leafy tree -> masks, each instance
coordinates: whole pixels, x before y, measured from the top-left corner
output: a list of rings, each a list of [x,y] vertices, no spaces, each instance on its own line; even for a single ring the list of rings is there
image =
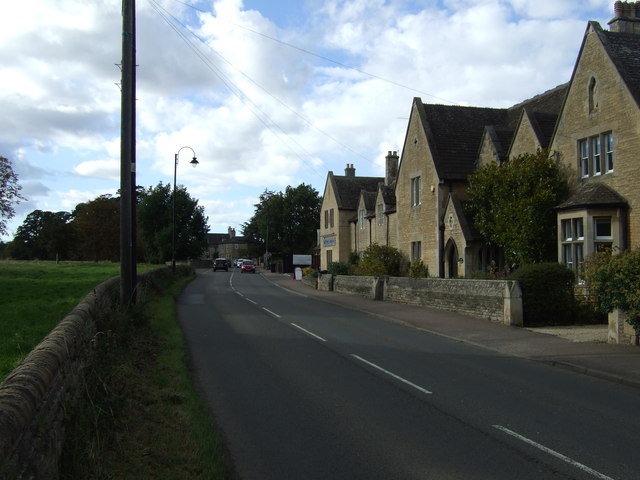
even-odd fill
[[[539,150],[534,154],[525,154],[509,160],[500,166],[494,163],[478,169],[469,179],[467,212],[472,215],[475,226],[488,243],[502,248],[510,267],[528,263],[536,263],[556,260],[556,225],[554,208],[565,199],[568,193],[568,184],[556,162],[551,158],[546,150]]]
[[[72,255],[75,243],[75,236],[71,223],[72,215],[67,212],[54,212],[38,210],[33,210],[25,219],[22,225],[18,228],[15,236],[8,248],[8,256],[15,259],[26,260],[39,259],[43,260],[68,259]]]
[[[156,187],[148,189],[141,194],[138,206],[137,215],[139,234],[146,260],[155,263],[164,263],[172,258],[173,210],[173,199],[171,185],[159,183]],[[198,201],[192,198],[184,186],[178,186],[175,192],[175,227],[176,239],[175,246],[177,259],[198,258],[207,247],[208,218],[204,214],[204,208],[198,205]]]
[[[83,260],[101,261],[105,260],[116,261],[120,258],[120,198],[109,195],[102,195],[91,201],[77,205],[73,213],[73,225],[77,235],[78,243],[76,257]]]
[[[249,221],[243,225],[243,235],[248,238],[254,251],[261,255],[267,247],[270,252],[276,252],[286,254],[294,253],[301,254],[311,253],[316,242],[318,222],[321,205],[321,199],[317,191],[309,185],[302,184],[297,187],[288,186],[284,192],[276,192],[265,190],[261,195],[253,216]]]
[[[14,172],[10,161],[6,158],[0,156],[0,235],[7,234],[6,222],[14,216],[15,212],[13,204],[25,199],[20,194],[21,187],[18,183],[18,177]]]

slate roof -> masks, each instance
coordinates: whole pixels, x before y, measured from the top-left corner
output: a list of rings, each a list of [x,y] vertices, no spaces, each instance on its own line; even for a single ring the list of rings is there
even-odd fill
[[[208,245],[218,245],[224,242],[224,240],[228,238],[228,233],[208,233],[207,236]]]
[[[505,158],[524,109],[526,109],[542,146],[546,148],[549,144],[569,86],[568,82],[506,109],[438,105],[434,104],[423,104],[419,98],[413,100],[418,102],[421,118],[432,152],[438,176],[445,180],[464,180],[475,170],[480,146],[485,129],[490,127],[490,133],[498,148],[501,159]]]
[[[336,196],[339,209],[353,210],[357,210],[360,195],[361,191],[376,192],[379,183],[384,182],[384,178],[380,177],[337,176],[333,175]]]
[[[507,111],[502,109],[424,104],[418,98],[423,112],[423,124],[430,146],[438,176],[442,179],[463,180],[475,170],[475,164],[485,126],[502,124]]]
[[[593,21],[588,23],[597,34],[609,56],[616,67],[621,77],[635,100],[637,105],[640,105],[640,35],[631,33],[624,33],[607,31],[603,30],[599,23]]]
[[[567,200],[556,207],[557,210],[571,210],[590,207],[590,208],[599,207],[628,207],[627,201],[610,187],[600,181],[588,181],[581,184],[573,195]]]

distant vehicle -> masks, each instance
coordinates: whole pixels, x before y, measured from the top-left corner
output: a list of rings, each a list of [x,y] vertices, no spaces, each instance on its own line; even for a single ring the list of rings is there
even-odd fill
[[[243,260],[242,258],[239,258],[234,261],[234,266],[239,268],[240,267],[241,267]]]
[[[253,261],[251,260],[243,260],[242,262],[241,269],[241,273],[249,272],[252,273],[256,273],[256,267]]]
[[[214,272],[218,270],[223,270],[228,272],[229,266],[229,262],[227,259],[223,258],[215,258],[213,266],[213,270]]]

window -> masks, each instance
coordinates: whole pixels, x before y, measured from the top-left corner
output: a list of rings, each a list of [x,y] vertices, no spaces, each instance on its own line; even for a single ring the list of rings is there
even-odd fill
[[[359,210],[358,221],[360,230],[364,230],[365,228],[365,211],[366,210],[363,209]]]
[[[412,261],[419,260],[422,258],[421,247],[421,242],[411,242],[411,259]]]
[[[329,217],[330,228],[334,228],[334,210],[335,209],[331,208]]]
[[[609,172],[613,171],[613,133],[607,133],[604,135],[605,141],[605,153],[606,171]]]
[[[378,204],[377,207],[377,215],[376,213],[377,219],[377,223],[379,226],[383,226],[385,222],[384,213],[384,204]]]
[[[593,168],[593,175],[599,175],[602,173],[601,162],[601,148],[600,137],[596,136],[591,139],[592,141]]]
[[[604,173],[611,173],[613,169],[614,154],[613,149],[613,134],[610,132],[579,140],[578,144],[579,166],[579,175],[583,178],[600,175]],[[603,156],[603,146],[604,148],[604,159]]]
[[[411,206],[416,206],[420,204],[420,178],[419,176],[411,179]]]
[[[607,240],[612,239],[611,217],[594,217],[594,231],[595,239],[598,240],[604,239]]]
[[[588,94],[589,102],[589,113],[593,113],[598,107],[598,103],[597,94],[598,92],[596,79],[592,77],[589,83],[589,90]]]
[[[589,177],[589,145],[587,140],[580,140],[580,172],[582,177]]]
[[[324,212],[324,228],[327,229],[329,228],[329,213],[326,209]]]
[[[566,267],[577,272],[579,279],[582,274],[584,259],[584,222],[583,217],[577,217],[575,218],[565,219],[561,220],[561,236],[562,248],[561,253],[562,257],[562,261]]]
[[[326,253],[326,267],[328,268],[332,262],[332,250],[327,250]]]

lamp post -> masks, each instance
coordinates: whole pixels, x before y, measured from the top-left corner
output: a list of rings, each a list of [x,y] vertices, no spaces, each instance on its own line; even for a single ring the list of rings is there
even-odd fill
[[[176,265],[176,184],[177,168],[179,156],[180,151],[184,149],[190,149],[193,155],[193,157],[190,163],[194,168],[199,164],[194,151],[191,147],[185,146],[181,147],[175,155],[174,170],[173,188],[172,201],[172,271],[175,275]]]

